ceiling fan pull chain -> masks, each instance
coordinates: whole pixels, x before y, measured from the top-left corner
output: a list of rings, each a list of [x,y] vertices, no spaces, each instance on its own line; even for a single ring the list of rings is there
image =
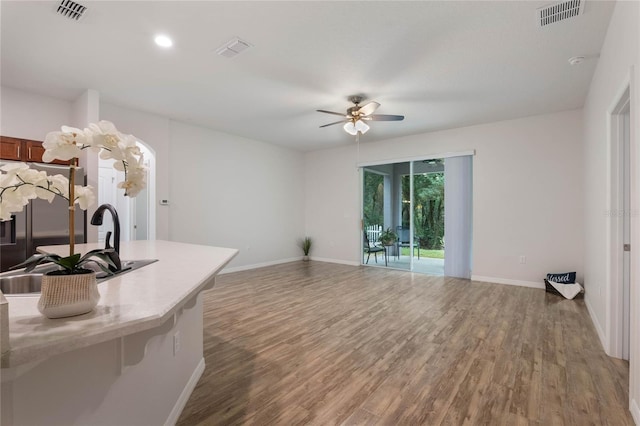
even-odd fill
[[[359,131],[356,135],[357,154],[356,159],[356,170],[358,170],[359,166],[359,155],[360,151],[359,146],[359,137],[360,133]]]

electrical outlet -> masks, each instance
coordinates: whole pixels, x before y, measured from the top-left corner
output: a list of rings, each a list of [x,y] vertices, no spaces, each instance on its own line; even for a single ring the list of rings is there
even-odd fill
[[[181,347],[180,337],[180,333],[178,332],[176,332],[173,336],[173,352],[174,356],[180,351]]]
[[[519,263],[522,264],[526,264],[526,256],[520,256],[519,259]]]

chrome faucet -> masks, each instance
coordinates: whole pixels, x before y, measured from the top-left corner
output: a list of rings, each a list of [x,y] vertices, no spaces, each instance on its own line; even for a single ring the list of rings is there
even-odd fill
[[[120,241],[120,223],[116,209],[111,204],[103,204],[98,207],[91,219],[91,224],[97,226],[103,225],[103,219],[104,211],[108,210],[112,217],[114,228],[114,251],[107,254],[116,266],[114,272],[119,271],[123,268],[119,257]],[[108,231],[105,240],[105,249],[113,248],[110,246],[111,231]],[[115,268],[109,267],[113,270]]]

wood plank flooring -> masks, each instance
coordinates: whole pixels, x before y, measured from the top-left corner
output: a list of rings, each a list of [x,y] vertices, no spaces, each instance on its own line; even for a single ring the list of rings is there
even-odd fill
[[[628,363],[605,355],[582,300],[568,301],[537,289],[474,282],[378,268],[356,267],[311,261],[292,263],[221,276],[204,298],[204,346],[206,369],[182,414],[178,425],[297,425],[634,425],[628,411]]]

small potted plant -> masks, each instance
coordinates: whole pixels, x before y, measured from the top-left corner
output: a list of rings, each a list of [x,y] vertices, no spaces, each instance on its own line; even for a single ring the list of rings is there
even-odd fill
[[[84,267],[93,262],[101,270],[110,275],[112,274],[109,266],[115,268],[115,264],[109,255],[114,248],[92,250],[83,256],[76,254],[65,257],[55,254],[37,254],[32,256],[24,262],[9,269],[17,269],[25,267],[25,272],[31,272],[41,263],[50,262],[59,266],[60,270],[50,271],[42,276],[41,289],[41,296],[37,305],[40,312],[49,318],[58,318],[83,314],[91,311],[97,304],[100,297],[97,287],[95,270]],[[92,259],[97,258],[103,261],[104,263]]]
[[[302,249],[304,254],[303,259],[303,261],[308,261],[309,259],[309,254],[312,243],[312,241],[310,237],[305,237],[301,242],[300,246]]]
[[[387,228],[387,229],[381,232],[379,236],[379,240],[383,245],[388,246],[392,245],[396,242],[397,238],[397,234],[389,228]]]

